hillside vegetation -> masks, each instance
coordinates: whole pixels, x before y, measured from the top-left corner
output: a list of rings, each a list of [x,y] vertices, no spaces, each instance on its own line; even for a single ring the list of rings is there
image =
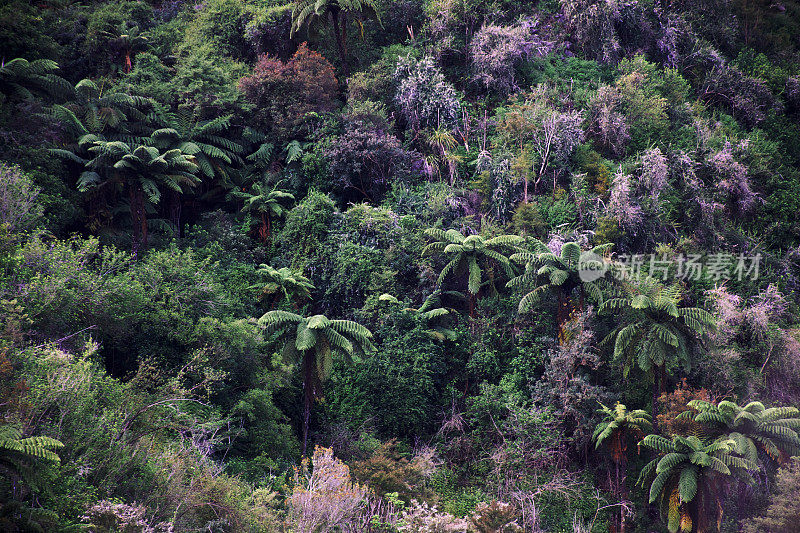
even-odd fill
[[[0,531],[361,533],[664,532],[797,533],[800,522],[800,6],[797,0],[654,1],[650,0],[174,0],[3,0],[0,14]]]

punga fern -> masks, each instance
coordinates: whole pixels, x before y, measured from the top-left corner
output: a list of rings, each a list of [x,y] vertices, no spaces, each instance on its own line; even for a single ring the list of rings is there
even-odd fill
[[[657,503],[671,533],[681,532],[704,531],[709,530],[707,522],[711,520],[718,525],[722,518],[721,497],[724,483],[735,475],[754,469],[758,466],[734,454],[735,442],[730,439],[707,442],[696,436],[674,436],[670,439],[652,434],[641,440],[640,445],[655,451],[660,455],[648,463],[641,471],[638,482],[642,486],[650,484],[649,503]],[[744,476],[745,481],[750,481],[749,476]]]
[[[460,274],[466,277],[469,300],[469,315],[475,318],[475,300],[483,285],[483,275],[486,271],[489,275],[489,283],[493,285],[494,272],[490,267],[496,264],[508,278],[513,275],[513,268],[509,259],[505,254],[508,251],[520,251],[518,247],[523,241],[521,237],[513,235],[501,235],[490,238],[474,235],[465,236],[455,229],[444,230],[436,228],[430,228],[425,231],[426,236],[434,240],[423,249],[423,255],[440,254],[449,260],[440,273],[436,284],[441,287],[450,274]]]
[[[347,75],[347,43],[346,39],[348,22],[351,18],[357,22],[363,36],[363,19],[370,18],[377,20],[381,24],[378,8],[379,4],[374,0],[295,0],[292,12],[291,38],[302,28],[315,22],[330,19],[343,71]]]
[[[60,464],[60,458],[56,452],[63,447],[63,443],[55,439],[44,436],[36,436],[24,438],[18,426],[10,424],[2,424],[0,428],[0,468],[4,469],[19,477],[23,482],[35,489],[39,489],[39,473],[43,463]]]
[[[265,264],[261,264],[255,273],[263,278],[264,282],[250,287],[260,289],[262,297],[272,295],[273,297],[270,307],[274,306],[281,293],[285,296],[287,303],[291,304],[297,300],[306,300],[311,299],[311,291],[316,288],[307,277],[303,276],[301,272],[285,267],[277,269]]]
[[[27,100],[39,95],[46,95],[56,97],[67,97],[72,96],[74,90],[70,83],[54,73],[59,69],[57,63],[48,59],[41,59],[30,61],[23,58],[15,58],[8,61],[3,61],[0,65],[0,93],[16,100]]]
[[[650,414],[642,410],[635,410],[629,411],[625,405],[617,402],[613,409],[601,404],[599,412],[605,415],[603,421],[597,425],[593,434],[596,449],[605,443],[608,447],[615,467],[615,490],[621,499],[625,498],[627,492],[625,482],[627,466],[627,450],[628,440],[631,435],[641,435],[652,429],[652,424]],[[620,508],[620,514],[617,519],[621,530],[624,530],[625,520],[624,510]]]
[[[428,296],[419,308],[408,307],[403,309],[404,312],[414,313],[422,319],[428,327],[425,332],[436,341],[455,340],[456,332],[452,329],[451,324],[457,312],[454,308],[444,306],[443,297],[455,298],[463,301],[464,295],[456,291],[444,291],[438,289]],[[399,306],[401,302],[398,298],[385,292],[378,297],[380,301]]]
[[[621,364],[625,378],[634,366],[646,373],[652,382],[653,416],[657,417],[657,401],[659,393],[665,382],[667,370],[680,366],[687,372],[691,366],[689,343],[711,329],[716,325],[713,316],[708,312],[699,308],[680,306],[682,295],[679,285],[664,286],[649,276],[625,296],[607,300],[600,306],[600,313],[614,313],[619,319],[620,325],[603,340],[604,345],[613,342],[613,360]]]
[[[518,308],[519,313],[529,313],[541,299],[543,295],[549,292],[557,293],[558,299],[557,316],[558,336],[560,341],[564,340],[564,325],[574,311],[582,311],[587,298],[599,304],[603,302],[603,287],[608,284],[605,264],[603,258],[611,248],[612,244],[605,244],[583,251],[577,242],[564,243],[558,255],[554,253],[542,242],[537,239],[532,239],[532,249],[517,253],[511,256],[512,261],[526,266],[524,272],[507,283],[509,288],[525,288],[527,291],[520,301]]]
[[[274,310],[266,313],[258,321],[268,336],[275,335],[274,342],[281,344],[283,357],[288,362],[301,364],[303,376],[304,404],[303,453],[305,454],[311,405],[321,392],[322,384],[330,375],[332,368],[334,355],[339,355],[352,362],[353,355],[360,355],[373,351],[372,333],[364,326],[350,320],[332,320],[323,315],[316,315],[307,317],[281,310]]]
[[[730,401],[722,401],[716,404],[701,400],[692,400],[687,405],[694,410],[681,413],[680,418],[692,418],[704,428],[708,438],[731,439],[735,444],[734,451],[752,463],[767,462],[778,465],[786,461],[789,457],[800,455],[800,412],[797,408],[788,406],[767,408],[760,402],[755,401],[742,406]]]
[[[258,234],[262,242],[267,242],[272,234],[272,219],[284,217],[288,209],[284,204],[294,201],[295,197],[290,193],[279,189],[281,182],[269,187],[266,183],[261,182],[253,184],[249,191],[233,191],[231,196],[243,200],[244,204],[242,212],[250,214],[259,221]]]

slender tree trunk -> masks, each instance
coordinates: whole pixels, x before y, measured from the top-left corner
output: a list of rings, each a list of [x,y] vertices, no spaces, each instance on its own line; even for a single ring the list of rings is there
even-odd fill
[[[523,203],[526,204],[528,203],[528,184],[529,180],[527,174],[524,179],[524,194]]]
[[[306,350],[303,355],[302,365],[303,367],[303,392],[304,400],[303,431],[302,456],[306,456],[308,434],[309,428],[311,408],[315,391],[314,392],[313,369],[313,358],[311,355],[310,350]]]
[[[263,244],[268,240],[268,228],[266,216],[264,213],[261,213],[261,224],[259,228],[259,237]]]
[[[125,64],[125,72],[129,74],[132,68],[131,53],[130,49],[126,49]]]
[[[623,446],[622,454],[618,463],[618,471],[620,476],[621,476],[618,482],[620,500],[627,500],[628,492],[626,483],[627,473],[627,462],[626,449],[625,434],[622,434],[621,439],[621,446]],[[620,533],[624,533],[626,528],[625,508],[621,504],[619,517],[620,527]]]
[[[175,229],[177,238],[181,236],[181,219],[182,207],[181,194],[174,190],[170,192],[170,221]]]
[[[144,204],[144,193],[138,184],[129,186],[130,207],[132,223],[132,252],[134,256],[138,256],[138,252],[147,245],[147,222]]]
[[[560,345],[564,344],[565,338],[564,325],[568,319],[568,313],[566,308],[568,304],[567,300],[562,291],[559,290],[557,306],[557,338]]]
[[[659,408],[659,402],[660,392],[662,387],[661,382],[662,380],[661,367],[656,367],[654,370],[652,393],[652,413],[653,427],[658,433],[658,420],[657,420]]]
[[[331,11],[331,15],[333,28],[336,42],[341,64],[342,72],[345,77],[348,75],[348,68],[346,54],[344,30],[346,32],[346,25],[340,23],[340,11],[336,9]]]

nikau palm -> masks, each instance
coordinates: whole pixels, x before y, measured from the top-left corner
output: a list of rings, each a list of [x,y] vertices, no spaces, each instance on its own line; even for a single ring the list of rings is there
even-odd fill
[[[600,312],[614,312],[621,316],[622,324],[604,339],[604,343],[614,341],[614,361],[622,363],[623,377],[627,377],[631,369],[636,365],[648,375],[652,382],[653,417],[657,417],[658,396],[665,384],[667,369],[679,365],[687,372],[690,368],[689,343],[714,327],[713,315],[702,309],[693,307],[680,307],[681,291],[679,285],[665,286],[648,277],[631,295],[607,300],[600,306]]]
[[[779,465],[792,456],[800,456],[800,437],[797,432],[800,428],[800,412],[795,407],[779,407],[767,408],[760,402],[751,402],[743,407],[729,401],[722,401],[716,404],[700,400],[693,400],[687,405],[697,411],[686,411],[680,417],[693,417],[694,421],[700,423],[709,437],[715,438],[730,439],[735,443],[734,451],[752,463],[760,463],[759,451]]]
[[[321,393],[322,384],[330,375],[332,368],[334,355],[341,355],[351,362],[353,356],[367,353],[373,351],[372,334],[367,328],[355,322],[347,320],[331,320],[321,314],[307,317],[281,310],[274,310],[266,313],[259,320],[259,324],[264,327],[266,334],[277,334],[277,342],[283,343],[282,354],[287,362],[300,362],[303,379],[304,404],[303,441],[302,449],[304,455],[306,450],[311,406]]]
[[[490,265],[497,265],[507,277],[513,276],[513,269],[509,259],[504,252],[518,250],[517,246],[524,240],[520,237],[513,235],[502,235],[486,239],[478,235],[465,236],[455,229],[443,230],[436,228],[427,229],[425,234],[436,241],[427,245],[423,251],[423,255],[439,253],[449,260],[438,277],[437,285],[441,287],[449,275],[454,274],[466,275],[470,317],[475,318],[475,302],[478,294],[483,284],[483,275],[485,270],[488,274],[492,283],[494,273]]]
[[[519,313],[529,313],[545,292],[554,292],[558,295],[557,310],[558,342],[564,342],[564,325],[569,319],[573,311],[583,311],[587,297],[601,305],[603,300],[601,288],[606,281],[604,264],[602,258],[608,251],[612,245],[608,244],[594,247],[586,252],[582,252],[580,245],[574,242],[568,242],[562,245],[559,255],[553,253],[543,242],[533,238],[533,251],[518,252],[510,257],[512,261],[525,265],[524,273],[508,281],[508,287],[513,288],[535,286],[521,298],[518,309]],[[590,275],[592,271],[598,272],[597,277]],[[537,283],[540,278],[545,280],[541,283]],[[577,304],[574,298],[577,291]]]
[[[755,469],[755,465],[745,459],[733,455],[735,444],[733,440],[719,440],[708,443],[695,436],[674,436],[671,440],[659,435],[647,435],[640,444],[657,452],[661,455],[646,465],[641,472],[639,482],[643,487],[650,478],[649,502],[657,504],[666,521],[670,532],[704,532],[709,530],[709,515],[713,518],[713,528],[718,530],[722,515],[721,495],[724,483],[739,472]]]
[[[610,451],[615,467],[615,489],[618,496],[623,497],[627,494],[625,484],[627,461],[627,453],[628,438],[633,435],[642,435],[653,428],[650,415],[642,410],[628,411],[625,405],[617,402],[613,409],[601,404],[601,411],[605,416],[604,420],[597,425],[593,434],[596,449],[605,443]],[[624,532],[625,524],[624,509],[620,507],[619,530]]]

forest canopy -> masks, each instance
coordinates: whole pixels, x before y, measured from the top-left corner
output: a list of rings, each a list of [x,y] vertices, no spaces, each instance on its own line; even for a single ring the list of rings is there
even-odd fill
[[[377,533],[648,532],[796,533],[800,519],[800,9],[799,1],[437,0],[4,0],[0,14],[0,531]]]

